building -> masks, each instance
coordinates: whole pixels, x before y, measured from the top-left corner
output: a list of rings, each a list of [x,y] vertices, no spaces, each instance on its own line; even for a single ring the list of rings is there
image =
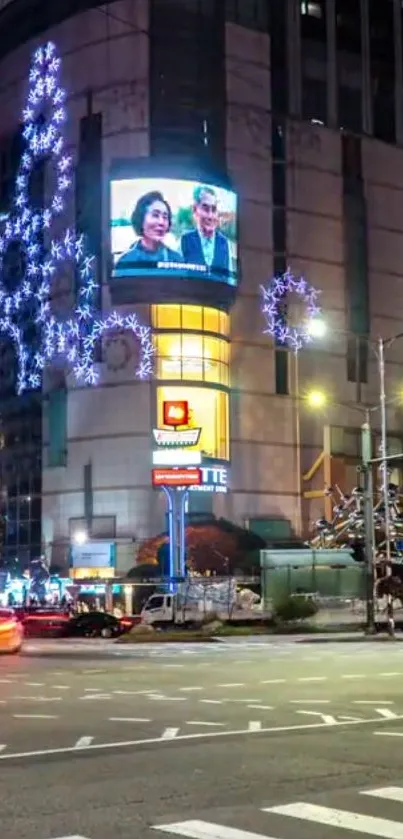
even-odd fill
[[[332,402],[378,404],[377,363],[365,338],[400,333],[403,322],[403,224],[400,204],[403,197],[403,127],[402,12],[400,0],[117,0],[99,5],[93,0],[2,0],[0,13],[1,131],[5,141],[17,135],[23,84],[32,50],[43,40],[52,39],[62,52],[69,111],[68,142],[76,163],[76,200],[71,212],[99,258],[104,311],[114,304],[128,312],[132,299],[124,294],[111,302],[109,228],[110,182],[119,170],[123,177],[187,178],[234,190],[239,198],[240,279],[235,300],[220,300],[200,289],[200,297],[137,298],[134,309],[155,331],[156,374],[151,382],[139,382],[133,376],[137,347],[125,333],[105,341],[100,358],[101,383],[96,389],[78,389],[70,378],[53,376],[47,383],[42,476],[42,537],[44,550],[54,563],[66,563],[72,540],[86,541],[84,565],[109,564],[100,555],[114,556],[119,570],[132,566],[139,543],[166,526],[166,498],[151,486],[152,429],[161,423],[163,401],[196,401],[196,423],[205,423],[203,446],[214,468],[224,470],[229,492],[190,492],[191,510],[212,511],[276,539],[309,532],[310,523],[323,513],[323,482],[337,479],[344,489],[354,484],[362,418],[359,412],[335,405],[315,415],[307,410],[302,396],[312,387],[326,388]],[[322,292],[321,304],[329,329],[326,339],[294,356],[263,333],[260,285],[289,266]],[[387,388],[392,397],[399,383],[403,344],[398,342],[388,350]],[[402,451],[401,410],[396,402],[389,410],[390,451]],[[288,299],[286,313],[289,320],[303,316]],[[325,467],[313,468],[325,446]],[[377,415],[374,411],[374,445],[377,441]]]

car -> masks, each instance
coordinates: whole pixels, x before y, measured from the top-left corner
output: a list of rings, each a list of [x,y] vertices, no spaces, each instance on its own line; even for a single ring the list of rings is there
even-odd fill
[[[117,637],[127,631],[130,627],[124,624],[125,618],[119,619],[108,613],[95,611],[81,614],[70,619],[64,626],[63,631],[63,636],[96,637],[110,638]]]
[[[59,637],[63,632],[64,626],[69,622],[69,616],[65,611],[55,608],[25,607],[27,608],[16,608],[15,611],[17,616],[21,622],[23,627],[25,636],[36,637]]]
[[[21,623],[13,610],[0,608],[0,653],[7,653],[11,654],[18,653],[21,649],[23,642],[24,631]]]

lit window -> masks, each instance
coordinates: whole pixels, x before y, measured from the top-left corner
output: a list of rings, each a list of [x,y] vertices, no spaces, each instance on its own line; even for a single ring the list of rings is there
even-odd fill
[[[153,329],[162,330],[170,329],[175,330],[181,329],[185,330],[214,332],[225,336],[229,336],[229,315],[226,313],[213,308],[189,305],[158,304],[152,306],[151,313],[151,321]]]
[[[229,397],[227,392],[205,387],[194,387],[162,386],[157,389],[157,421],[160,428],[163,424],[163,401],[178,401],[185,400],[189,406],[189,427],[200,428],[201,432],[197,449],[202,451],[208,457],[229,460]]]
[[[301,0],[301,14],[306,15],[320,19],[322,18],[322,8],[319,2],[309,2],[309,0]]]
[[[178,379],[192,381],[202,381],[229,386],[229,344],[224,339],[198,333],[183,333],[156,334],[154,338],[157,360],[157,379],[173,380]]]

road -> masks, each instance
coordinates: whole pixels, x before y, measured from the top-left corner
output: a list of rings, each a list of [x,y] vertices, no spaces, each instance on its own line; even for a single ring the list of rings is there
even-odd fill
[[[133,649],[103,645],[29,642],[24,656],[0,658],[0,839],[57,839],[64,836],[91,839],[163,839],[173,835],[202,839],[296,839],[339,839],[358,829],[361,835],[403,839],[403,767],[400,753],[403,742],[403,643],[301,644],[285,641],[268,644],[239,643],[172,648],[158,645]]]

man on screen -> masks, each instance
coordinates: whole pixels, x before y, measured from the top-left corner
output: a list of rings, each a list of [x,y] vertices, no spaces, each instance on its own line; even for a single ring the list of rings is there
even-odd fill
[[[230,267],[230,255],[228,239],[218,230],[219,220],[217,196],[213,188],[207,186],[199,185],[194,192],[193,214],[195,219],[196,229],[183,234],[181,238],[181,248],[184,262],[207,266],[209,273],[223,275],[222,279],[228,279]]]

